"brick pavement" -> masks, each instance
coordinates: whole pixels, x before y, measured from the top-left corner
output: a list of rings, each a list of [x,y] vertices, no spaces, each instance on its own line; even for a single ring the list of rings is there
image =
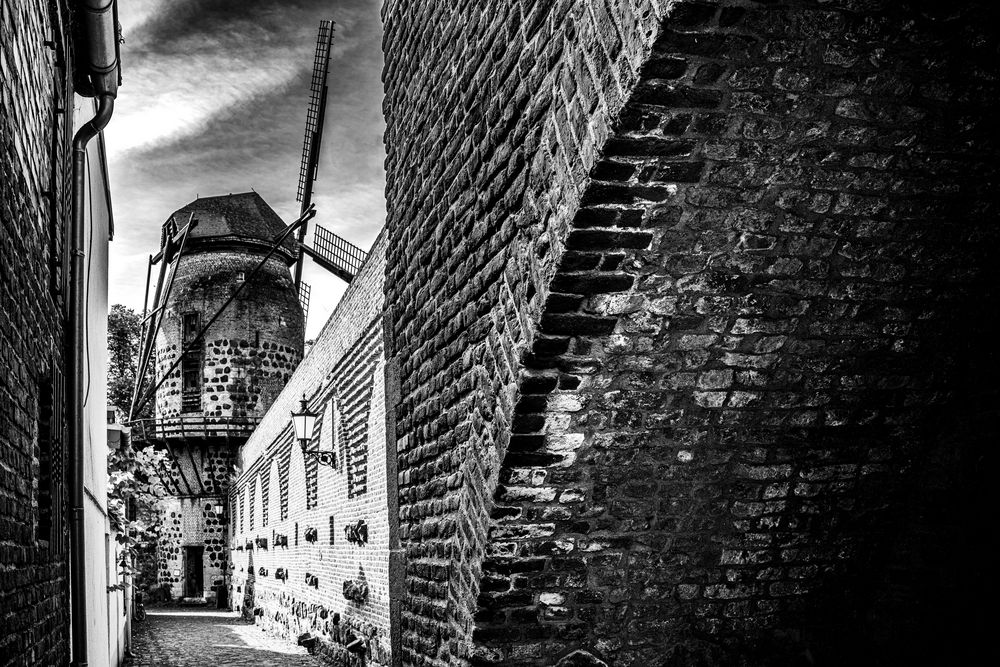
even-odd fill
[[[285,640],[268,636],[251,623],[230,612],[193,610],[154,610],[149,612],[146,621],[133,624],[133,636],[135,659],[132,663],[133,667],[192,667],[206,665],[221,667],[274,666],[279,667],[316,667],[323,664],[319,658],[308,654],[306,650]]]

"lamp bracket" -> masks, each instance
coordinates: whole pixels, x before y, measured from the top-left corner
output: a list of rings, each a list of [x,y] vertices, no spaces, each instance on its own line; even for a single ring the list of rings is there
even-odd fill
[[[336,458],[334,452],[328,451],[321,451],[317,449],[309,449],[303,448],[302,451],[304,456],[316,458],[320,464],[333,468],[336,466]]]

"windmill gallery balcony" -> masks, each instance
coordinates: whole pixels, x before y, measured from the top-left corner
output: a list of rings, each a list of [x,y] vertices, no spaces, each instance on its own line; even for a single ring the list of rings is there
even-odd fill
[[[211,417],[199,413],[163,418],[150,418],[134,420],[128,423],[132,430],[132,439],[137,442],[155,443],[169,439],[200,439],[245,440],[253,431],[260,421],[260,417]]]

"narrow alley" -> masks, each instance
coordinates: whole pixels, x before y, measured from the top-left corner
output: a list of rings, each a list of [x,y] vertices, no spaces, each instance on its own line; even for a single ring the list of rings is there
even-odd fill
[[[0,0],[0,667],[904,667],[995,664],[992,622],[979,610],[991,596],[1000,417],[1000,350],[988,314],[1000,311],[1000,0]]]
[[[322,664],[319,658],[309,655],[305,649],[286,640],[267,636],[258,628],[235,613],[221,611],[183,610],[150,610],[145,621],[135,623],[133,630],[133,651],[137,658],[131,663],[133,667],[193,667],[207,665],[234,667],[268,666],[283,667],[314,667]]]

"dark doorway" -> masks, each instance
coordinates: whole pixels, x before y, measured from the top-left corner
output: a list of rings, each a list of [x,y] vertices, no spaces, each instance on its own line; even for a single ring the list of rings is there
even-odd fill
[[[186,546],[184,556],[185,577],[184,582],[184,591],[185,597],[202,597],[204,593],[204,581],[203,562],[204,546]]]

